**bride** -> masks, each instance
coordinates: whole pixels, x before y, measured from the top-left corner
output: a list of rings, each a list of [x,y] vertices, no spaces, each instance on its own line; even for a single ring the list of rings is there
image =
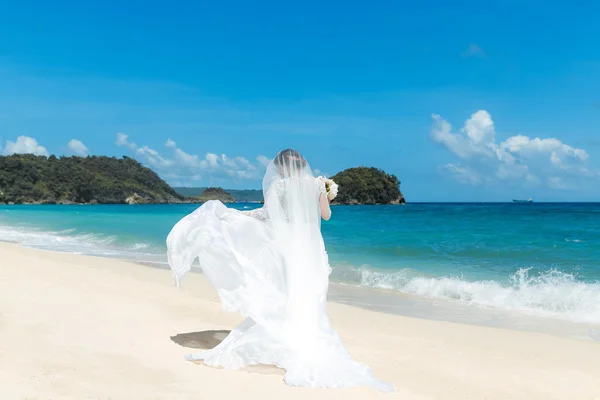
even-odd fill
[[[371,386],[383,391],[393,390],[392,386],[373,377],[369,367],[352,359],[345,349],[338,335],[331,327],[326,312],[326,297],[330,268],[320,229],[321,219],[329,220],[331,213],[324,180],[314,177],[306,159],[294,149],[282,150],[270,163],[263,180],[264,206],[260,209],[244,212],[228,208],[218,201],[209,201],[177,223],[167,237],[169,263],[178,286],[197,257],[204,274],[217,291],[225,310],[239,312],[247,318],[237,327],[215,348],[190,356],[194,360],[202,360],[207,365],[232,369],[240,369],[253,364],[275,365],[287,371],[283,380],[289,385],[311,387],[336,387]]]

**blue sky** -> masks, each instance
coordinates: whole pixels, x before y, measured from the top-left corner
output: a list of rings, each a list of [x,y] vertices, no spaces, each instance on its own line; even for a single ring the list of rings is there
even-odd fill
[[[475,2],[409,1],[350,2],[198,2],[62,1],[57,3],[0,1],[0,153],[26,152],[64,154],[129,155],[158,171],[169,183],[198,186],[219,185],[230,188],[259,188],[262,163],[282,148],[295,147],[305,154],[313,168],[331,176],[341,169],[359,165],[376,166],[399,176],[408,201],[505,201],[517,197],[533,197],[537,200],[600,200],[600,24],[596,23],[600,5],[594,2],[502,1]]]

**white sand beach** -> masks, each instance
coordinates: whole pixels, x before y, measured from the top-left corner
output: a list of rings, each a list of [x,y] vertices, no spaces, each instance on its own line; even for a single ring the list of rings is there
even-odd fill
[[[398,392],[386,395],[367,388],[339,389],[312,389],[289,387],[283,383],[281,371],[272,367],[259,367],[246,371],[229,371],[211,368],[186,361],[184,356],[199,347],[215,345],[217,340],[243,319],[240,315],[222,312],[218,297],[200,273],[189,274],[182,289],[175,288],[169,271],[117,260],[34,250],[3,242],[0,246],[0,396],[1,400],[34,399],[124,399],[229,399],[470,399],[585,400],[600,399],[600,342],[578,340],[543,334],[448,323],[390,315],[334,303],[328,304],[331,320],[353,357],[370,365],[376,376],[397,386]]]

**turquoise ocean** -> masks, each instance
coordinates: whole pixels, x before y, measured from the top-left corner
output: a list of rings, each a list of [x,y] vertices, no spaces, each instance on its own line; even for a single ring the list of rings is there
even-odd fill
[[[488,204],[408,204],[404,206],[334,206],[331,220],[323,223],[322,229],[333,271],[331,279],[360,294],[370,290],[388,294],[387,305],[396,301],[393,295],[427,303],[459,306],[463,309],[483,309],[553,321],[600,326],[600,204],[585,203],[569,204],[516,204],[492,203]],[[26,246],[51,250],[133,260],[166,267],[166,235],[178,220],[195,209],[198,205],[93,205],[55,206],[12,205],[0,207],[0,240],[20,243]],[[248,210],[259,205],[239,203],[231,207]]]

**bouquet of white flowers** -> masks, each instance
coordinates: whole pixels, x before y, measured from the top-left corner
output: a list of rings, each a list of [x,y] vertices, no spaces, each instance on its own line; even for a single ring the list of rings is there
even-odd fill
[[[323,177],[319,177],[324,183],[326,188],[327,196],[330,201],[334,200],[338,193],[338,185],[331,179],[330,179]]]

